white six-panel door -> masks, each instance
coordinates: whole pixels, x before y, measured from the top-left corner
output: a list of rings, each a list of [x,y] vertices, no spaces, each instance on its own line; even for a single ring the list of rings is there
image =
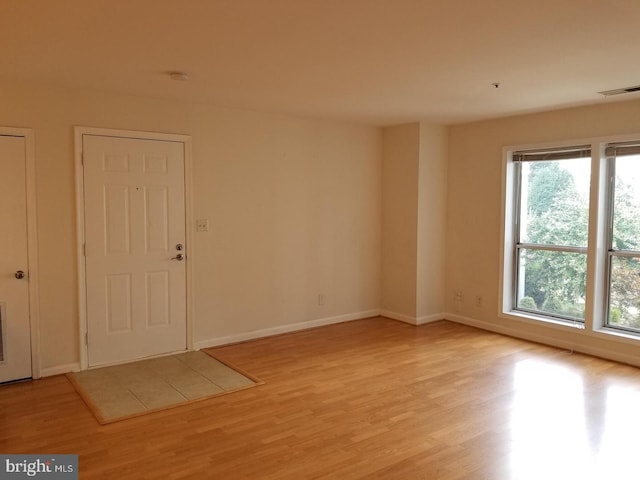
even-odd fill
[[[29,302],[28,251],[27,244],[26,163],[26,147],[25,138],[20,136],[0,136],[0,169],[1,175],[0,198],[0,225],[2,226],[0,236],[0,383],[25,378],[32,377]]]
[[[184,144],[180,142],[126,138],[84,134],[82,138],[83,160],[87,339],[88,365],[93,366],[121,362],[186,349],[186,286],[185,167]]]

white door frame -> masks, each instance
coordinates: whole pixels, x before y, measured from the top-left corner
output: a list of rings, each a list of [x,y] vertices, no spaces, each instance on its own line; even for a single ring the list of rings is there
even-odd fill
[[[187,260],[186,265],[186,336],[187,350],[193,350],[192,300],[193,270],[191,265],[195,257],[193,253],[191,227],[192,223],[191,154],[191,137],[187,135],[87,127],[76,126],[74,130],[75,140],[75,171],[76,205],[77,247],[78,282],[79,341],[80,347],[80,365],[82,370],[88,369],[87,320],[86,289],[86,270],[84,256],[85,233],[84,214],[84,183],[82,159],[83,135],[94,135],[134,139],[155,140],[181,142],[184,146],[185,178],[185,227]]]
[[[27,225],[28,283],[31,356],[31,376],[35,379],[40,378],[40,356],[38,274],[37,222],[36,197],[35,152],[35,139],[33,130],[29,128],[0,127],[0,135],[20,137],[24,138],[25,144],[25,157]]]

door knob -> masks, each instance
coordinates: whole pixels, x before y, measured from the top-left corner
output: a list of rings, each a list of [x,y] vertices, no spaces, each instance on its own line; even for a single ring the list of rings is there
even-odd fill
[[[25,275],[24,271],[20,270],[17,270],[14,275],[16,279],[22,279],[26,276]]]
[[[172,260],[176,260],[180,261],[184,260],[185,257],[184,254],[180,253],[176,255],[176,256],[171,258]]]

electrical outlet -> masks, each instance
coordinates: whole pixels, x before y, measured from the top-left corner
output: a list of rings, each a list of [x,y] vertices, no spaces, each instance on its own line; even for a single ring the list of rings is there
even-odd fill
[[[454,301],[462,303],[463,301],[464,303],[464,295],[463,291],[459,290],[454,292]]]
[[[318,305],[320,306],[324,306],[325,304],[326,299],[325,295],[321,293],[322,294],[318,294]]]
[[[209,230],[209,223],[207,219],[197,219],[196,222],[196,232],[208,232]]]
[[[475,298],[475,303],[476,307],[482,307],[483,305],[483,299],[481,295],[476,295]]]

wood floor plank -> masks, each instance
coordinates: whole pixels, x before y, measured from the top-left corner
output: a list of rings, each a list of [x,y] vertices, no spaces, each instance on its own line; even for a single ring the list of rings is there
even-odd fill
[[[637,479],[634,450],[640,421],[640,369],[507,337],[444,321],[416,327],[382,318],[372,318],[217,348],[214,354],[265,381],[263,386],[105,426],[97,423],[64,375],[0,388],[0,453],[78,453],[82,479],[178,479],[199,478],[262,479],[427,479],[450,480],[473,479]]]

